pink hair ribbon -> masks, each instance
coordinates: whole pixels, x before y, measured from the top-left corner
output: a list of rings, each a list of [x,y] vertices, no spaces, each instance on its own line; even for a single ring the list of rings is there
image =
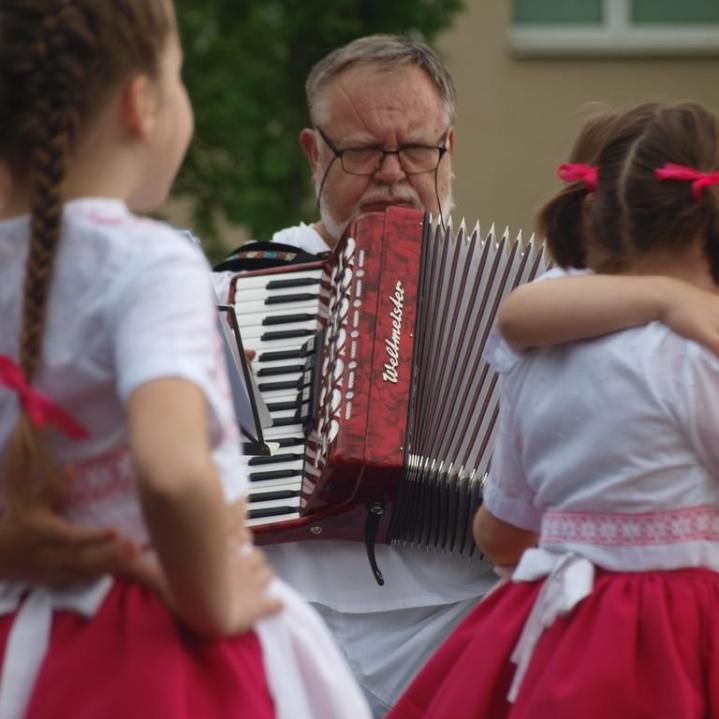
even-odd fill
[[[719,171],[709,172],[702,172],[690,167],[671,163],[667,163],[662,167],[655,170],[655,176],[660,180],[671,180],[688,182],[692,183],[691,188],[693,197],[697,201],[701,200],[701,195],[704,188],[713,185],[719,184]]]
[[[598,176],[596,167],[580,163],[563,163],[558,168],[557,173],[559,178],[566,183],[584,182],[587,191],[592,192],[597,190],[598,184]]]
[[[77,440],[89,438],[89,433],[55,403],[47,397],[30,386],[21,367],[9,357],[5,355],[0,355],[0,385],[4,385],[17,393],[21,405],[34,425],[40,429],[48,425],[53,425],[70,439]]]

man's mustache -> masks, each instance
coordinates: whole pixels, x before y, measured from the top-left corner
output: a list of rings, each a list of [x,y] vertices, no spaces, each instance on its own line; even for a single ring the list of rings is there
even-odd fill
[[[357,204],[357,209],[363,205],[378,204],[390,204],[394,203],[403,204],[408,204],[416,208],[422,208],[422,203],[418,194],[412,188],[392,186],[386,189],[375,188],[368,191],[362,196]]]

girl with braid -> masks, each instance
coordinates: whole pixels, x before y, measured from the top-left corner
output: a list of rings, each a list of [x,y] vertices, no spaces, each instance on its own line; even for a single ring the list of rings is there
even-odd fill
[[[490,561],[510,569],[510,578],[487,597],[451,636],[402,697],[388,719],[444,718],[581,719],[708,719],[719,715],[719,479],[719,357],[656,320],[589,340],[548,347],[521,336],[531,308],[525,305],[523,318],[515,307],[510,314],[519,346],[537,345],[525,352],[496,333],[487,358],[501,376],[500,426],[483,505],[475,520],[475,539]],[[715,296],[719,295],[719,119],[699,105],[684,104],[675,106],[643,105],[609,120],[602,128],[597,157],[561,168],[570,186],[545,207],[542,217],[564,218],[565,222],[547,222],[549,248],[560,262],[602,272],[619,287],[630,285],[630,277],[665,278]],[[545,316],[554,302],[556,325],[579,312],[560,306],[559,283],[589,286],[595,275],[536,282],[531,292]],[[573,289],[568,304],[583,298]]]
[[[73,466],[72,479],[63,494],[62,517],[83,529],[111,526],[144,550],[130,574],[59,587],[17,581],[0,583],[0,715],[1,719],[196,718],[362,719],[369,716],[360,694],[323,625],[309,607],[274,578],[244,527],[244,498],[248,486],[224,368],[208,267],[197,249],[165,225],[132,214],[155,207],[165,199],[192,133],[192,113],[181,78],[181,52],[171,0],[4,0],[0,6],[0,162],[11,178],[0,209],[0,474],[4,515],[17,512],[36,495],[51,491],[58,466]]]

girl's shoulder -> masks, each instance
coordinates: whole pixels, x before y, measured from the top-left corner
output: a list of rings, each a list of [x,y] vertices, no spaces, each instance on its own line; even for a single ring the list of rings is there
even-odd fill
[[[209,266],[199,246],[184,234],[166,223],[132,213],[122,201],[92,198],[72,201],[66,205],[65,222],[72,244],[82,246],[84,252],[102,259],[102,266],[111,267],[119,273],[131,271],[138,266],[151,266],[164,263],[173,264],[196,264],[206,270]]]

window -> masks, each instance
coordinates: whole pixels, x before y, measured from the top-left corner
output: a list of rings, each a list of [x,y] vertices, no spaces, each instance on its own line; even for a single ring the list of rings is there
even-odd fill
[[[719,55],[719,2],[715,0],[514,0],[510,45],[519,56],[568,55]]]

